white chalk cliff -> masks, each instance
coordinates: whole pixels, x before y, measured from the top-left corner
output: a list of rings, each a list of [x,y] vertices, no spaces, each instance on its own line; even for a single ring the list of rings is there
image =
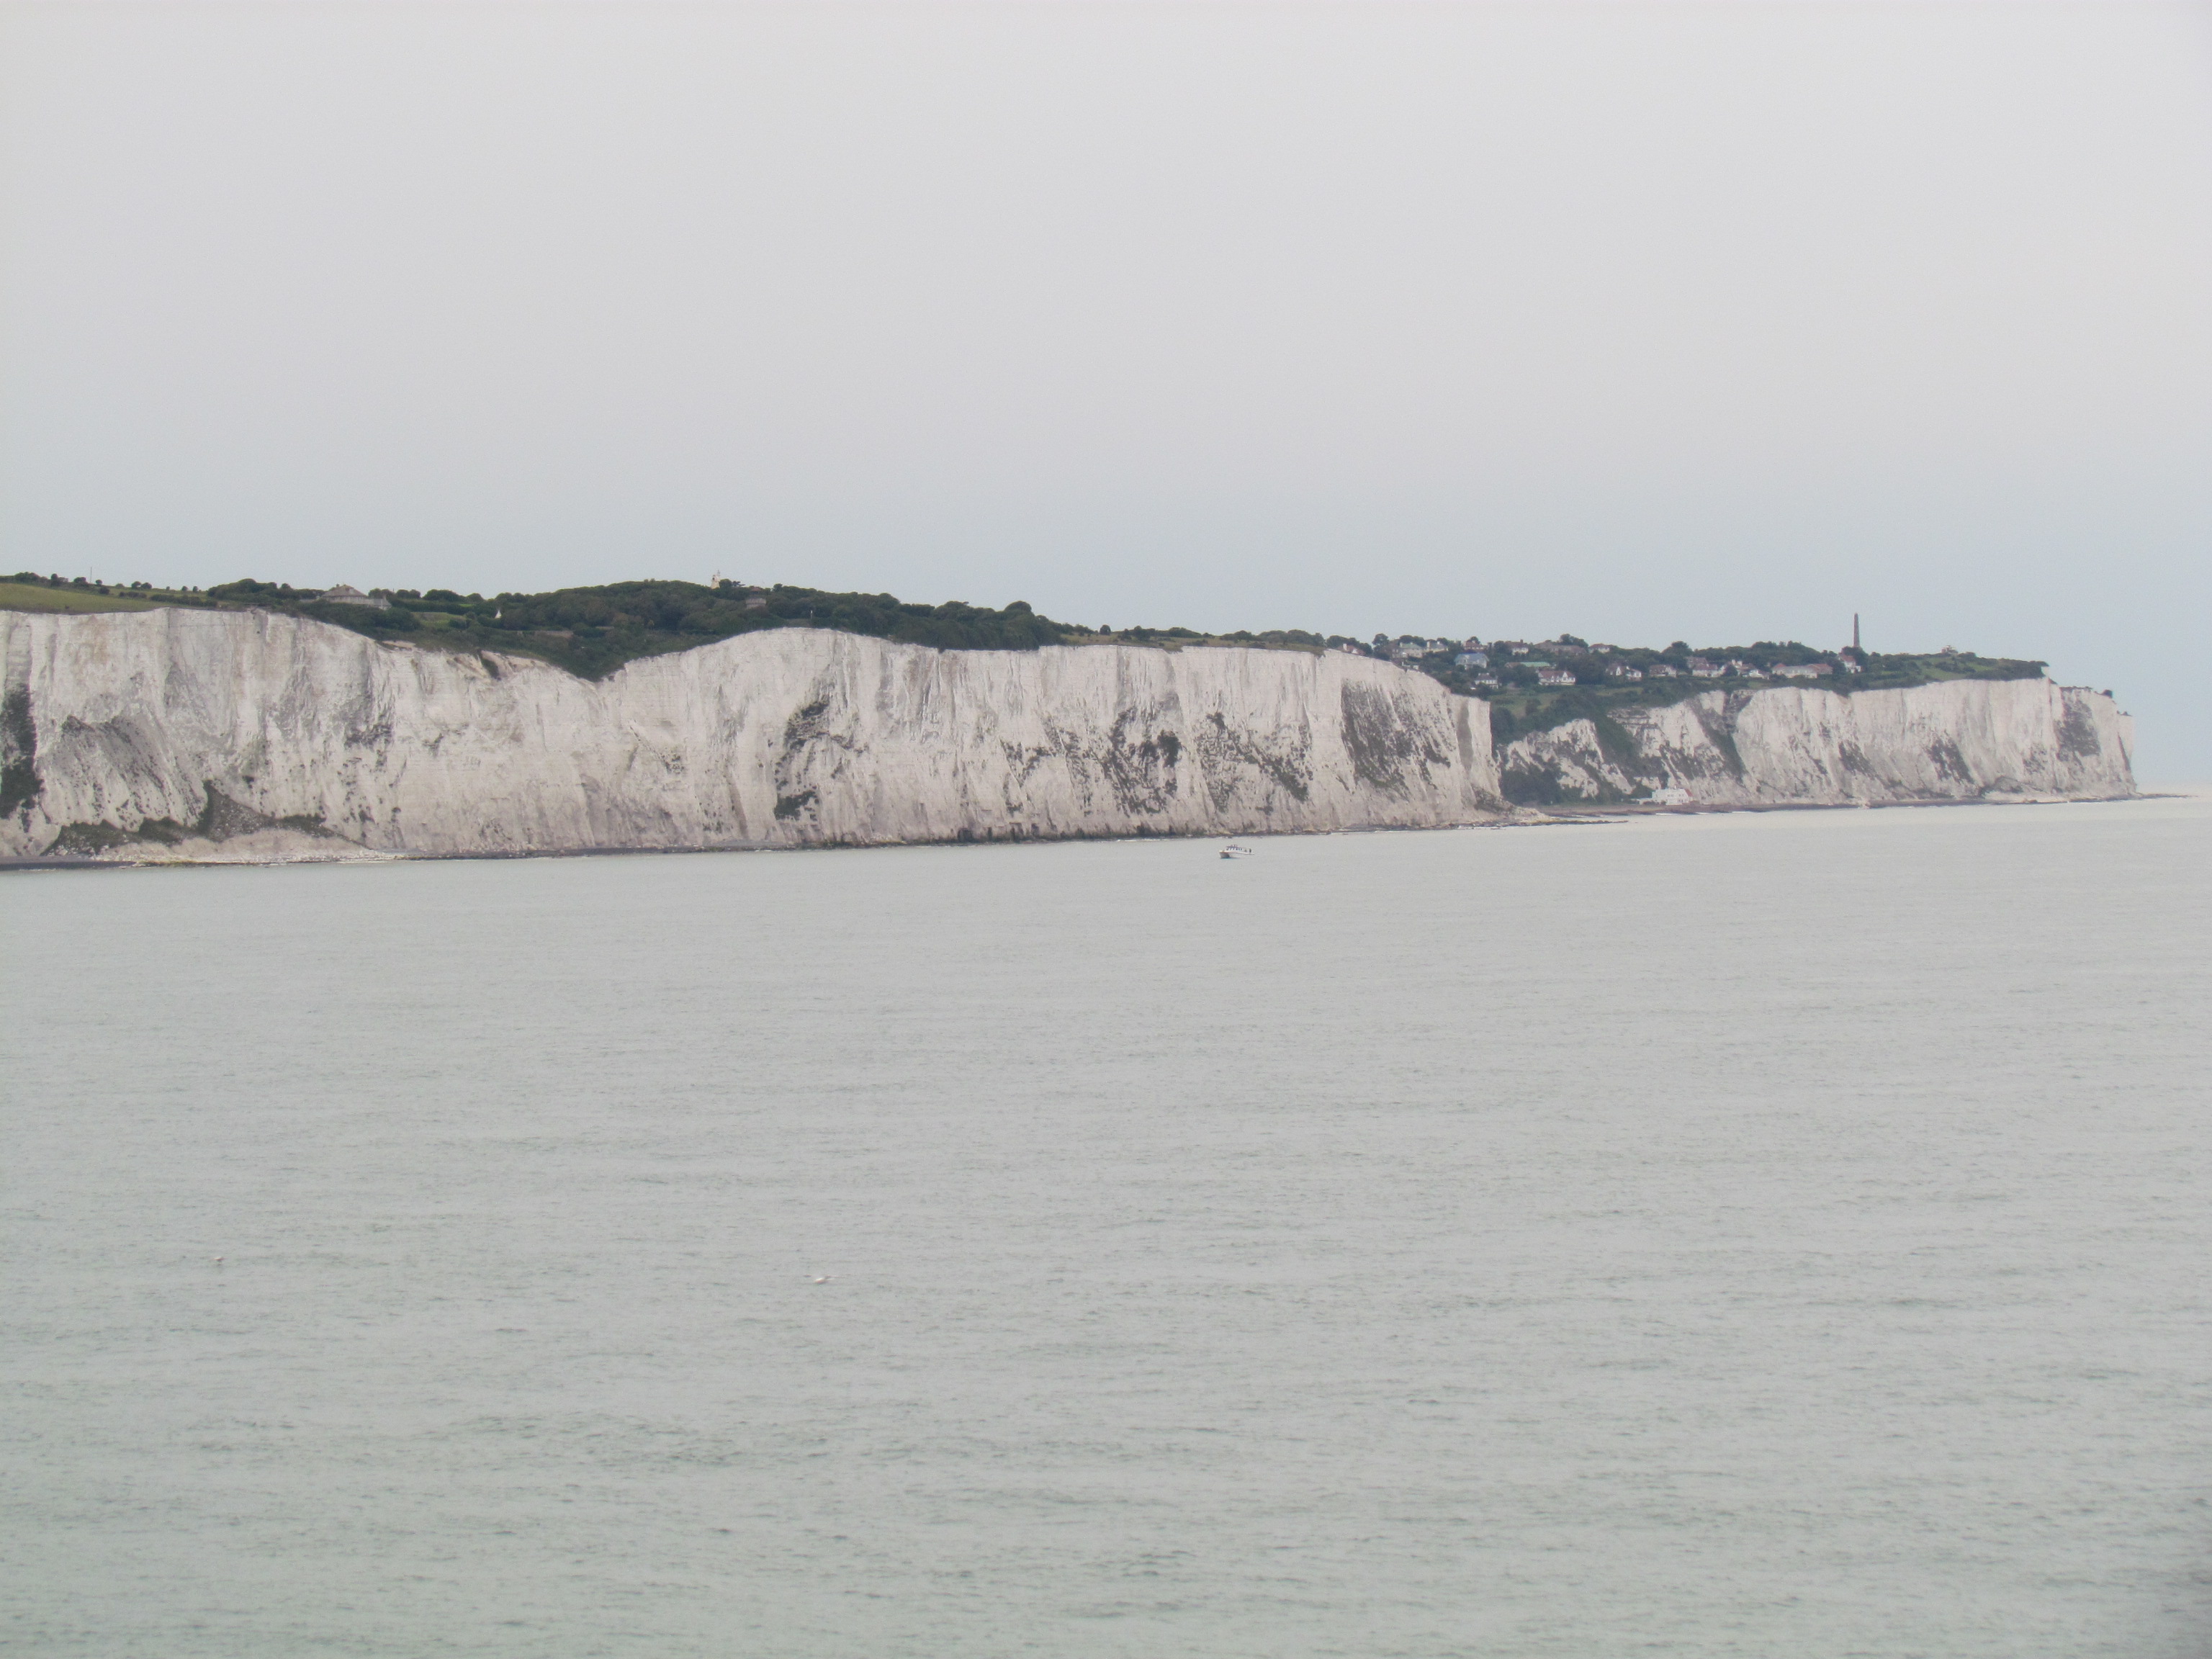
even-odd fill
[[[1500,757],[1504,791],[1517,800],[1567,803],[1616,801],[1673,791],[1691,804],[1721,805],[1876,803],[2003,798],[2107,799],[2132,794],[2132,723],[2107,694],[2036,678],[2008,681],[1955,680],[1904,689],[1845,693],[1799,687],[1706,691],[1662,708],[1615,710],[1603,724],[1586,719],[1509,741]]]
[[[1244,834],[1478,822],[1500,805],[1486,706],[1378,661],[1284,651],[1073,647],[1029,652],[950,652],[817,629],[768,630],[631,664],[595,683],[530,659],[375,641],[344,629],[277,614],[162,610],[90,617],[0,613],[5,661],[0,856],[168,849],[191,857],[225,845],[258,855],[318,843],[423,854],[886,842],[1137,834]]]
[[[1798,688],[1704,692],[1674,706],[1572,723],[1493,750],[1489,708],[1419,674],[1345,653],[1085,646],[1026,652],[946,652],[823,630],[780,629],[634,663],[594,683],[532,659],[391,643],[281,614],[162,610],[93,617],[1,613],[0,858],[70,854],[251,858],[343,849],[449,854],[1321,830],[1480,823],[1516,800],[1603,803],[1676,789],[1691,804],[1738,805],[2132,793],[2130,723],[2106,696],[2041,680],[1956,683],[1850,694]]]

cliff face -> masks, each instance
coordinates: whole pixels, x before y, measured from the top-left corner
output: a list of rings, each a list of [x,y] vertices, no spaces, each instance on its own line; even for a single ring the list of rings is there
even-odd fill
[[[1079,647],[1027,653],[946,652],[822,630],[776,629],[631,665],[597,684],[530,659],[389,644],[289,616],[178,611],[79,617],[0,613],[0,857],[70,853],[251,857],[350,848],[430,854],[887,842],[1133,834],[1237,834],[1474,823],[1514,801],[1603,804],[1674,789],[1690,804],[1741,805],[2037,796],[2100,799],[2131,793],[2130,722],[2106,696],[2045,681],[1962,682],[1851,695],[1795,687],[1703,693],[1677,705],[1575,723],[1492,749],[1487,704],[1452,696],[1425,676],[1341,653]]]
[[[1910,689],[1847,694],[1796,687],[1706,692],[1664,708],[1621,711],[1601,725],[1587,720],[1510,742],[1500,757],[1505,793],[1516,800],[1535,802],[1617,801],[1674,788],[1692,803],[1735,805],[1978,799],[1999,795],[2097,799],[2131,794],[2132,723],[2104,693],[2035,680],[1952,681]]]
[[[169,611],[84,617],[0,613],[5,653],[0,856],[169,848],[179,856],[343,847],[437,854],[898,842],[1128,834],[1236,834],[1468,823],[1500,805],[1486,705],[1453,696],[1427,678],[1344,655],[1208,648],[1170,653],[1105,646],[1020,653],[948,652],[825,631],[781,629],[635,663],[595,684],[529,659],[395,645],[279,614]]]

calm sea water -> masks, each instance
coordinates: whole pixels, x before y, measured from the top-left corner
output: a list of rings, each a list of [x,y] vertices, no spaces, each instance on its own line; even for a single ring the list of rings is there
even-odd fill
[[[45,1656],[2202,1656],[2212,1653],[2211,802],[1822,813],[1267,842],[1242,864],[1185,842],[4,877],[5,1337],[0,1346],[0,1648]]]

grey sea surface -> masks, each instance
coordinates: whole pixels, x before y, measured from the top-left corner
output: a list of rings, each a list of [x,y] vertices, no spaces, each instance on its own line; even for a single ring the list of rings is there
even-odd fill
[[[2181,1659],[2212,1653],[2212,800],[1654,818],[1619,824],[1269,840],[1242,862],[1193,842],[57,874],[0,878],[6,1276],[0,1376],[0,1648],[42,1656],[2095,1656]]]

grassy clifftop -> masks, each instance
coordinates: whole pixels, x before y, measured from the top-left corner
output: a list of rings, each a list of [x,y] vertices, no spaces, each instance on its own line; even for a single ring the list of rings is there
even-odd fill
[[[15,581],[0,581],[0,609],[45,613],[85,614],[102,612],[142,611],[154,608],[158,600],[97,588],[69,586],[58,587]]]
[[[678,580],[639,580],[535,593],[463,594],[447,589],[380,593],[384,606],[325,602],[317,590],[246,579],[191,593],[149,589],[117,590],[138,595],[103,603],[100,589],[0,584],[50,603],[23,603],[18,609],[139,609],[150,603],[276,611],[313,618],[374,637],[450,648],[489,649],[538,657],[587,678],[599,678],[631,661],[764,629],[808,626],[952,650],[1029,650],[1048,645],[1118,642],[1169,649],[1211,643],[1319,651],[1322,637],[1291,629],[1211,636],[1185,629],[1114,630],[1057,622],[1019,600],[998,609],[952,601],[934,605],[903,601],[891,595],[837,592],[782,584],[758,586],[727,582],[714,586]]]
[[[21,574],[0,584],[0,609],[55,612],[139,611],[160,605],[270,610],[307,617],[368,635],[442,648],[489,650],[534,656],[587,678],[599,678],[629,662],[763,629],[809,626],[948,649],[1031,650],[1046,645],[1122,643],[1169,650],[1211,644],[1314,652],[1346,645],[1370,654],[1388,648],[1297,629],[1206,634],[1186,628],[1106,629],[1056,622],[1018,601],[996,610],[956,601],[932,605],[871,594],[784,585],[641,580],[533,593],[463,594],[445,588],[380,594],[384,605],[324,602],[319,590],[249,579],[195,592],[72,581]],[[1826,661],[1841,670],[1844,657],[1791,642],[1659,649],[1589,646],[1566,635],[1551,641],[1495,649],[1487,669],[1458,661],[1458,646],[1442,640],[1401,665],[1490,702],[1499,742],[1581,719],[1604,719],[1626,709],[1667,705],[1704,691],[1792,683],[1770,678],[1787,665]],[[1949,652],[1923,654],[1860,653],[1863,672],[1834,672],[1816,684],[1844,693],[1965,678],[2012,679],[2039,676],[2043,663]],[[1686,672],[1694,655],[1747,671],[1720,679],[1691,678]],[[1538,665],[1575,680],[1574,684],[1539,684]],[[1643,678],[1620,680],[1608,672],[1627,668]]]

